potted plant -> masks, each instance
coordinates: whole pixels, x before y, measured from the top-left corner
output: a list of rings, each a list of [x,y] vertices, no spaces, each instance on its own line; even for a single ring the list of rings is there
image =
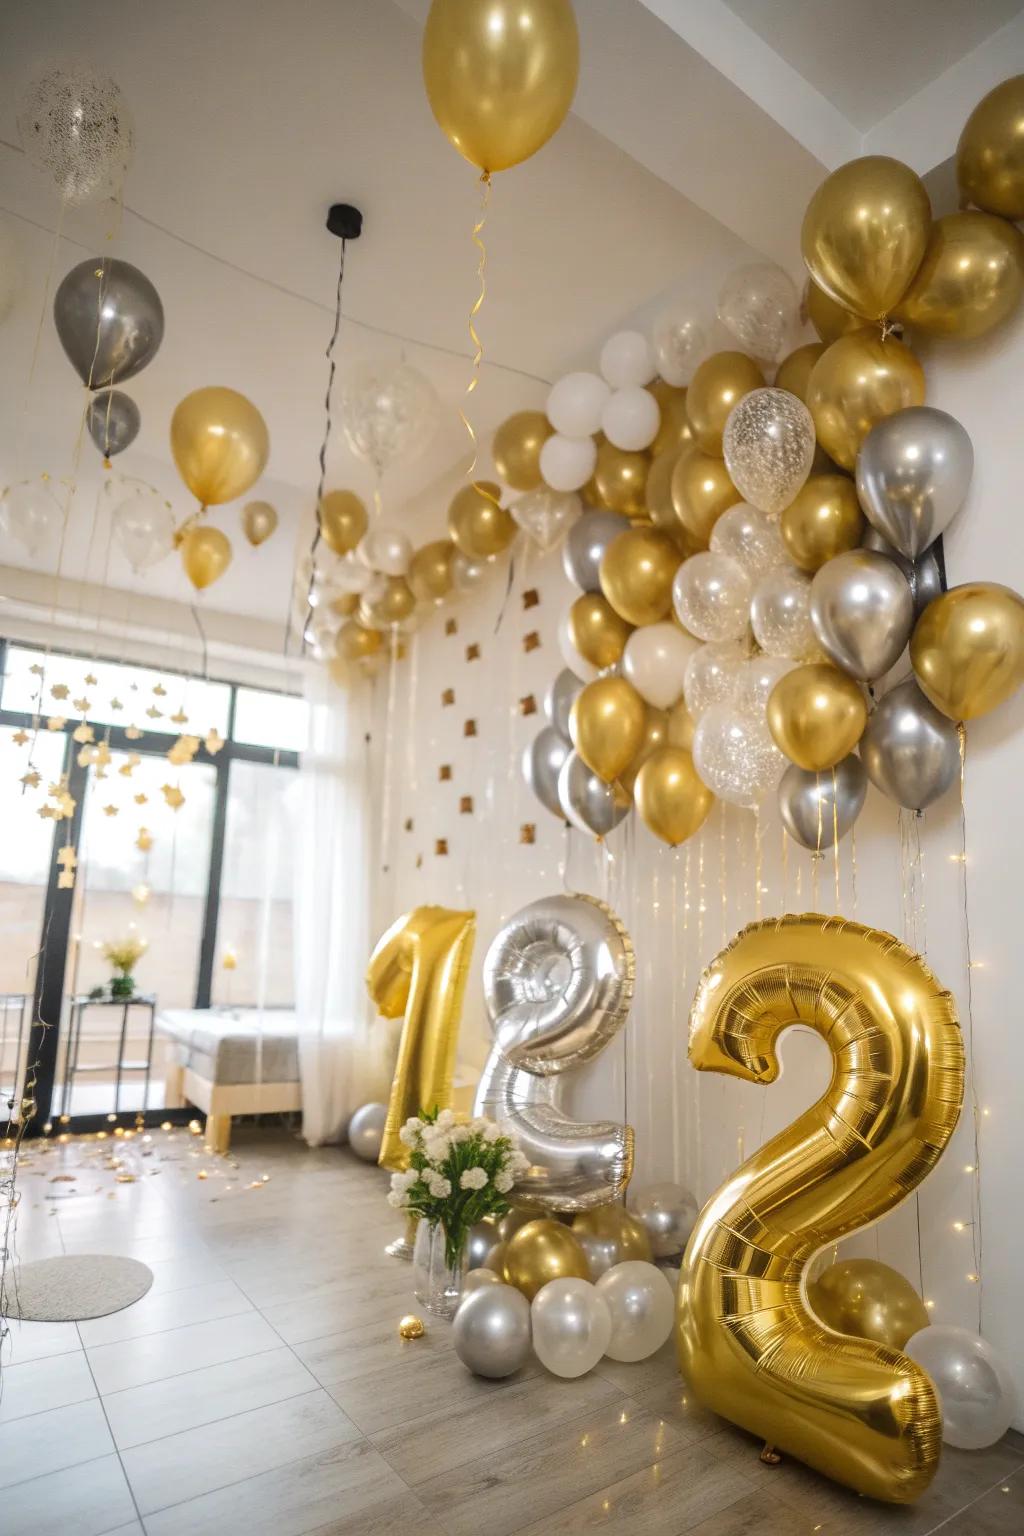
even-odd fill
[[[106,942],[103,947],[103,955],[111,964],[117,974],[112,977],[109,985],[111,998],[130,999],[136,994],[136,982],[131,972],[148,947],[147,940],[136,934],[130,934],[121,940]]]

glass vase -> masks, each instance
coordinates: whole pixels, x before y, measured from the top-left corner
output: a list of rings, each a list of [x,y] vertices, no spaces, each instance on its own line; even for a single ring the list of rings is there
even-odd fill
[[[432,1224],[422,1219],[417,1226],[413,1256],[413,1281],[416,1298],[425,1309],[433,1315],[449,1319],[453,1317],[460,1301],[467,1262],[465,1242],[460,1242],[454,1264],[450,1262],[444,1228],[440,1223]]]

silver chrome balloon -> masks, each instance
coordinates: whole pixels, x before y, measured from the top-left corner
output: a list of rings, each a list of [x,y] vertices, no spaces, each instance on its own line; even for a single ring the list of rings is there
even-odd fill
[[[619,824],[630,810],[632,802],[624,792],[606,783],[586,765],[577,752],[570,750],[559,774],[558,783],[558,798],[565,817],[579,830],[600,838],[605,836]]]
[[[483,1266],[491,1251],[499,1243],[498,1223],[487,1217],[470,1227],[466,1245],[467,1264],[469,1270],[476,1270]]]
[[[544,728],[524,750],[522,761],[522,771],[525,781],[546,809],[562,820],[565,816],[559,797],[559,776],[562,768],[573,749],[551,725]]]
[[[913,561],[906,558],[877,530],[868,525],[862,540],[862,547],[884,555],[895,563],[908,581],[913,599],[915,619],[944,589],[941,569],[934,545]]]
[[[453,1344],[458,1358],[473,1374],[492,1379],[508,1377],[525,1364],[531,1353],[531,1305],[520,1291],[504,1283],[493,1285],[484,1283],[465,1296],[456,1313],[453,1325]]]
[[[858,548],[829,559],[813,577],[810,594],[810,616],[816,638],[831,659],[846,672],[862,680],[873,680],[885,674],[896,663],[909,639],[914,617],[913,600],[908,580],[892,561],[873,551]]]
[[[614,538],[631,526],[627,517],[607,511],[586,511],[571,527],[563,547],[563,565],[567,578],[584,592],[600,592],[599,567],[605,551]]]
[[[930,703],[912,678],[891,689],[881,700],[870,717],[860,743],[860,755],[869,778],[888,797],[907,809],[922,810],[943,795],[955,781],[960,768],[960,746],[957,726]]]
[[[609,1203],[624,1190],[632,1171],[634,1136],[632,1127],[612,1122],[583,1123],[572,1120],[560,1106],[560,1077],[596,1056],[620,1030],[628,1014],[634,990],[635,955],[626,930],[608,907],[588,896],[552,896],[531,904],[509,919],[492,944],[484,961],[484,990],[494,1041],[478,1087],[473,1114],[488,1116],[515,1133],[530,1166],[516,1183],[513,1198],[518,1206],[546,1212],[578,1211]]]
[[[792,765],[783,776],[778,789],[778,801],[781,818],[788,834],[804,847],[816,852],[829,848],[852,827],[863,806],[866,795],[867,781],[863,765],[855,754],[843,758],[833,769],[814,773]]]
[[[379,1156],[387,1115],[387,1106],[381,1103],[368,1103],[357,1109],[353,1114],[349,1122],[347,1135],[351,1150],[362,1159],[369,1162],[376,1162]]]
[[[565,742],[571,744],[571,736],[569,726],[569,718],[573,702],[584,686],[583,682],[568,668],[563,668],[551,684],[544,701],[544,712],[551,726]]]
[[[108,459],[120,454],[135,440],[141,425],[141,417],[138,406],[128,395],[118,390],[106,390],[91,397],[86,409],[86,425],[90,436],[99,451]]]
[[[906,558],[914,560],[938,538],[960,510],[967,495],[973,471],[973,449],[969,435],[956,418],[932,406],[923,405],[901,410],[877,423],[867,435],[857,456],[856,483],[858,496],[868,521]]]
[[[682,1254],[697,1218],[698,1208],[694,1196],[681,1185],[666,1181],[630,1189],[627,1201],[629,1210],[647,1229],[654,1259],[672,1258]]]
[[[126,381],[147,366],[158,350],[164,334],[164,311],[158,292],[150,280],[132,264],[112,257],[98,257],[81,262],[68,272],[57,289],[54,301],[54,317],[58,336],[69,359],[88,388],[96,390]]]

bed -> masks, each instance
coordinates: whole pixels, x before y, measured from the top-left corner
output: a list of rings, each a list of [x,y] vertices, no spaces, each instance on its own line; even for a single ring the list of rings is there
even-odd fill
[[[288,1009],[226,1008],[166,1009],[157,1014],[156,1029],[171,1043],[165,1082],[165,1104],[169,1108],[192,1104],[206,1114],[206,1144],[211,1151],[224,1153],[229,1149],[232,1116],[301,1110],[298,1039],[294,1012]]]

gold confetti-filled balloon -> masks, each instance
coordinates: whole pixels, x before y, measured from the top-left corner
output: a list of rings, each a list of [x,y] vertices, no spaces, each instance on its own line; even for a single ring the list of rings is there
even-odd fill
[[[413,1314],[407,1314],[400,1319],[398,1326],[398,1331],[401,1338],[405,1340],[414,1340],[424,1337],[426,1330],[421,1318]]]

